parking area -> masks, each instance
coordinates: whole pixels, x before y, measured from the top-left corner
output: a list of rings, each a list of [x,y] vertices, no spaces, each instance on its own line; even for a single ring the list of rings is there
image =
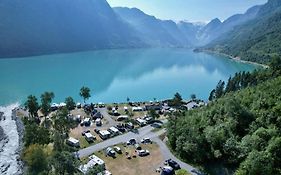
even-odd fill
[[[160,175],[156,171],[157,168],[163,163],[164,159],[162,155],[158,145],[154,143],[155,144],[140,144],[142,150],[147,150],[149,151],[149,155],[141,157],[138,154],[135,150],[135,149],[134,145],[128,145],[120,144],[115,146],[118,146],[122,150],[122,154],[120,154],[116,153],[116,157],[114,158],[107,156],[104,150],[96,152],[95,154],[103,160],[104,160],[106,165],[106,169],[115,174],[130,175],[134,174],[143,175]],[[129,154],[131,158],[127,158]],[[128,155],[125,155],[127,151]]]

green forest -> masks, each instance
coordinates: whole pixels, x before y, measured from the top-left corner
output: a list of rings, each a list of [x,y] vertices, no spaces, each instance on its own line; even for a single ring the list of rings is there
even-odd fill
[[[194,164],[203,166],[214,163],[219,163],[227,167],[234,169],[236,175],[256,175],[281,174],[281,70],[281,59],[275,58],[271,61],[270,68],[249,73],[238,73],[226,83],[221,81],[219,82],[217,87],[211,92],[209,104],[205,107],[189,111],[184,111],[178,112],[170,116],[168,130],[169,146],[184,160]]]
[[[274,56],[281,56],[281,40],[280,36],[281,22],[281,9],[274,6],[266,7],[269,9],[261,9],[266,12],[260,14],[257,18],[242,25],[235,28],[231,31],[220,37],[203,48],[212,51],[219,52],[235,57],[239,57],[244,60],[249,61],[265,64],[269,63],[270,59]]]

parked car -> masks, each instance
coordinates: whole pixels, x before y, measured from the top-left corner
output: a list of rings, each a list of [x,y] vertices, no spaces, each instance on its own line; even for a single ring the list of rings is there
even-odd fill
[[[134,125],[130,122],[128,123],[126,123],[125,126],[127,129],[134,129]]]
[[[106,154],[111,157],[115,157],[116,152],[110,147],[109,146],[106,150]]]
[[[81,132],[82,136],[85,136],[85,133],[90,133],[90,130],[85,130],[87,131],[83,131],[82,134]]]
[[[127,131],[126,130],[125,127],[119,124],[117,125],[116,126],[116,127],[119,131],[123,133]]]
[[[180,165],[175,161],[171,159],[167,159],[169,160],[166,160],[167,164],[175,170],[177,170],[181,169]]]
[[[143,138],[141,141],[141,143],[145,144],[149,143],[153,143],[152,142],[150,138]]]
[[[122,154],[122,151],[120,147],[116,146],[115,145],[114,149],[118,154]]]
[[[162,125],[158,123],[154,123],[149,126],[151,126],[155,128],[161,128],[162,126]]]
[[[127,140],[127,145],[135,145],[137,143],[136,139],[132,138],[128,141]]]
[[[138,155],[142,157],[146,156],[150,154],[148,150],[140,150],[138,153]]]

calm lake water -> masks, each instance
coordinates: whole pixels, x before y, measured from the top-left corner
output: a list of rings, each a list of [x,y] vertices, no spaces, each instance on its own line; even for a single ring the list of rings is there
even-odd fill
[[[93,102],[125,102],[128,96],[132,101],[149,101],[155,98],[159,100],[173,97],[177,91],[185,98],[189,98],[190,94],[195,93],[198,97],[206,100],[209,96],[209,92],[214,88],[219,80],[226,80],[236,72],[243,71],[251,71],[258,67],[253,65],[236,62],[224,57],[215,55],[211,55],[204,53],[195,53],[191,50],[183,49],[136,49],[132,50],[106,50],[65,54],[47,55],[31,57],[7,59],[0,59],[0,105],[5,105],[17,102],[23,103],[27,96],[31,94],[35,95],[39,98],[41,93],[45,91],[53,91],[55,94],[55,102],[60,102],[64,101],[65,97],[72,96],[77,101],[83,101],[79,94],[79,89],[83,86],[89,86],[92,92],[92,98],[88,101]]]

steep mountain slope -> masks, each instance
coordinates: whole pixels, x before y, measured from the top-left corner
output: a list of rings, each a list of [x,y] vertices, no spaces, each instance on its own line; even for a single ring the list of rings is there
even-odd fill
[[[199,44],[198,41],[199,43],[197,36],[198,31],[203,27],[204,27],[205,24],[196,24],[188,22],[180,21],[177,25],[178,27],[185,36],[190,43],[194,46],[198,45]]]
[[[230,17],[224,21],[222,22],[218,19],[216,18],[214,19],[204,27],[198,31],[197,38],[198,38],[198,42],[200,45],[204,45],[209,43],[214,40],[226,33],[232,30],[237,26],[241,25],[255,18],[256,18],[257,14],[259,11],[261,6],[254,6],[248,10],[243,14],[237,14]]]
[[[240,57],[245,60],[263,63],[266,63],[275,55],[281,56],[281,47],[280,43],[281,37],[281,1],[277,0],[269,0],[268,3],[260,7],[260,9],[256,16],[256,18],[242,25],[237,27],[233,30],[223,35],[213,42],[206,46],[207,49],[224,53],[236,57]]]
[[[129,47],[142,47],[146,45],[135,35],[134,29],[120,19],[114,12],[105,0],[85,0],[81,1],[73,0],[23,0],[2,0],[0,3],[0,40],[2,44],[0,44],[0,57],[20,56],[42,54],[47,54],[59,52],[69,52],[93,49]]]
[[[180,31],[175,22],[167,20],[160,20],[152,16],[146,14],[140,10],[136,8],[131,8],[118,7],[114,8],[114,10],[122,19],[135,28],[138,32],[141,37],[148,45],[157,46],[168,46],[172,47],[183,46],[189,46],[190,44],[184,34]]]

